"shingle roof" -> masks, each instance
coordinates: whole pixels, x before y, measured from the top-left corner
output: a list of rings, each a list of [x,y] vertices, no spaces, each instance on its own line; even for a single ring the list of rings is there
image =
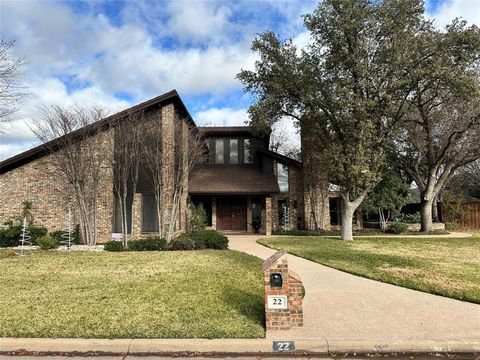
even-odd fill
[[[193,120],[176,90],[174,89],[164,94],[139,104],[115,114],[107,117],[93,124],[87,125],[87,127],[98,128],[105,130],[107,129],[118,121],[126,117],[129,113],[141,111],[146,109],[163,103],[174,102],[179,106],[179,110],[183,112],[192,124],[194,126],[196,126]],[[0,162],[0,174],[4,173],[8,171],[45,155],[50,151],[50,147],[46,144],[42,144],[38,146]],[[66,135],[67,136],[76,136],[78,130]]]
[[[224,127],[210,126],[205,127],[198,127],[199,132],[206,136],[210,136],[241,135],[245,135],[250,136],[254,135],[254,134],[251,128],[247,126],[230,126]]]
[[[189,194],[196,194],[225,195],[262,195],[279,193],[279,188],[274,174],[263,173],[261,170],[249,165],[201,165],[192,174],[189,181]]]

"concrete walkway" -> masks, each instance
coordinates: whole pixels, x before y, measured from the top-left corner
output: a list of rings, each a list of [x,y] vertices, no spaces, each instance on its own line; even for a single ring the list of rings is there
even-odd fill
[[[460,301],[420,292],[363,278],[343,272],[288,254],[289,268],[298,273],[303,280],[306,291],[304,302],[304,327],[289,331],[267,333],[267,338],[300,339],[344,339],[349,342],[353,340],[380,340],[387,342],[398,340],[411,341],[430,340],[443,341],[456,339],[466,341],[480,341],[480,305]],[[276,251],[257,244],[256,240],[262,237],[257,235],[229,235],[230,248],[265,259]]]

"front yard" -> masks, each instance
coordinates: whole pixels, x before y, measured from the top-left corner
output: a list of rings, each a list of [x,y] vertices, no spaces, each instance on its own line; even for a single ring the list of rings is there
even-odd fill
[[[284,249],[288,252],[330,267],[361,276],[405,287],[477,303],[480,303],[480,235],[469,238],[404,238],[356,237],[353,242],[345,242],[337,238],[317,237],[289,237],[262,239],[257,242],[276,249]]]
[[[236,251],[205,250],[201,251],[96,253],[77,252],[73,253],[39,252],[20,258],[14,255],[14,250],[0,250],[0,337],[72,337],[97,338],[264,338],[264,318],[262,278],[259,259]]]

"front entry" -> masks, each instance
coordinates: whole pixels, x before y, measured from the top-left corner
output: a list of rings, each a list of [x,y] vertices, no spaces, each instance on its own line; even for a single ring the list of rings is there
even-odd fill
[[[224,230],[247,231],[247,205],[246,198],[223,198],[219,197],[217,200],[217,230]]]

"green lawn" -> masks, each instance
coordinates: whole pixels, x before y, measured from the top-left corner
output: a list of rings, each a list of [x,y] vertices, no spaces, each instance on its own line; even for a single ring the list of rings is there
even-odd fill
[[[334,268],[365,277],[414,289],[477,303],[480,303],[480,235],[469,238],[388,238],[358,237],[352,242],[345,242],[337,238],[315,237],[290,237],[263,239],[257,242],[276,249],[284,249],[288,252]]]
[[[19,259],[12,250],[0,250],[0,337],[72,337],[97,338],[264,338],[264,316],[262,278],[259,259],[236,251],[218,251],[213,250],[176,252],[73,253],[39,252]]]

